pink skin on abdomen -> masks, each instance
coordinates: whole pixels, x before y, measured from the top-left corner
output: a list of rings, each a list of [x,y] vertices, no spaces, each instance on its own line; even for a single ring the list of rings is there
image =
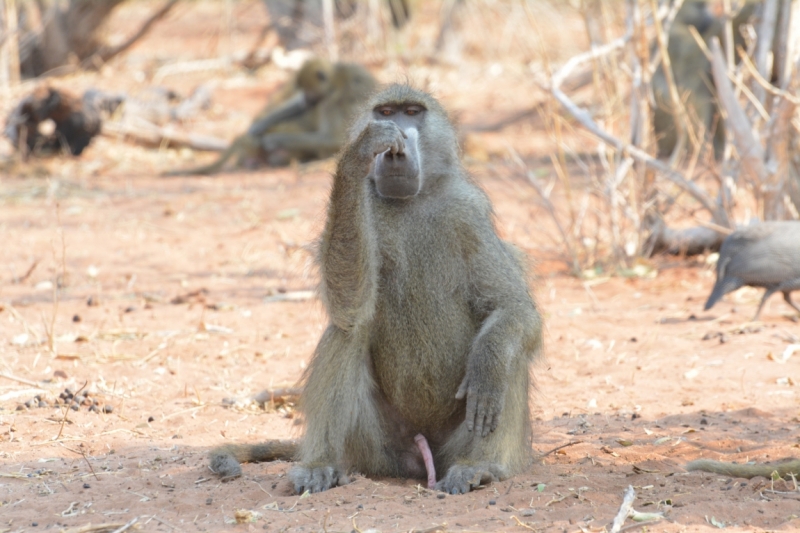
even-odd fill
[[[421,434],[417,434],[414,438],[416,444],[423,458],[427,473],[428,483],[428,489],[435,489],[436,483],[436,475],[431,450],[425,437]]]

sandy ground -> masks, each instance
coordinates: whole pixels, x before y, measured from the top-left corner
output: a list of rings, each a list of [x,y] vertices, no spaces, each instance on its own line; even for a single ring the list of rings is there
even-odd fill
[[[800,455],[800,424],[796,385],[800,378],[800,355],[790,353],[800,334],[790,308],[777,297],[769,301],[758,324],[749,322],[761,295],[758,290],[740,289],[707,313],[701,309],[715,276],[705,261],[656,260],[652,277],[581,280],[566,275],[553,259],[552,227],[526,181],[495,160],[470,162],[469,169],[494,201],[500,233],[527,253],[533,264],[531,284],[546,320],[545,351],[533,371],[539,388],[533,397],[535,463],[527,472],[462,496],[446,496],[421,488],[419,480],[355,478],[352,484],[303,498],[293,494],[286,477],[289,463],[245,465],[242,478],[221,484],[208,469],[206,453],[217,444],[299,436],[302,430],[292,405],[229,404],[228,399],[244,400],[264,389],[292,385],[302,372],[327,321],[321,305],[309,292],[317,285],[310,249],[322,225],[332,162],[287,169],[227,173],[214,178],[157,179],[153,170],[193,160],[191,152],[167,150],[156,153],[100,137],[79,160],[33,162],[10,169],[0,184],[0,337],[0,532],[33,531],[110,531],[136,520],[131,531],[177,531],[521,531],[596,532],[610,527],[628,485],[636,489],[636,511],[664,513],[664,520],[642,525],[627,521],[626,531],[788,531],[800,528],[800,493],[791,481],[747,480],[683,470],[682,465],[695,458],[762,462]],[[206,129],[218,119],[220,136],[239,132],[280,75],[270,71],[261,78],[221,87],[214,101],[246,110],[231,116],[212,111]],[[471,111],[466,87],[440,91],[444,103],[469,118]],[[545,155],[527,124],[506,132],[503,142],[528,143],[531,155]],[[73,412],[53,404],[64,389],[89,391],[88,404]],[[102,74],[73,80],[112,88],[124,82]],[[501,141],[494,134],[481,137],[487,146]],[[167,36],[155,33],[153,49]]]

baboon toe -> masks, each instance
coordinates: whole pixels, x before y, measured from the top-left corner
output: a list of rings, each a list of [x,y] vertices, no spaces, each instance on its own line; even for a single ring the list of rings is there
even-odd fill
[[[292,482],[297,493],[302,494],[307,491],[313,493],[321,492],[331,488],[349,483],[349,479],[338,467],[327,465],[325,466],[296,466],[291,469],[289,473],[289,477]]]

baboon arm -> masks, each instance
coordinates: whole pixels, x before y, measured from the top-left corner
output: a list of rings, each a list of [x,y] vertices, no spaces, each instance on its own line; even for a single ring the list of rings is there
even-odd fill
[[[321,295],[333,324],[348,332],[371,319],[375,306],[380,262],[372,217],[367,178],[371,157],[361,153],[358,141],[347,148],[340,161],[334,179],[328,209],[328,215],[321,241],[318,260],[321,271]]]
[[[472,347],[472,357],[480,357],[489,354],[506,362],[520,353],[532,354],[539,346],[541,331],[541,320],[528,288],[525,273],[518,250],[494,237],[473,257],[470,267],[473,292],[473,307],[486,317]],[[507,348],[505,353],[496,353],[496,346],[503,346]]]
[[[295,93],[295,94],[269,113],[255,120],[248,129],[247,134],[253,136],[259,136],[271,128],[285,121],[294,119],[308,111],[310,107],[302,91]]]
[[[482,325],[472,344],[468,358],[466,374],[456,395],[458,399],[466,398],[466,422],[469,429],[485,436],[496,428],[504,405],[509,373],[519,358],[531,358],[538,348],[541,335],[540,318],[529,295],[523,270],[511,248],[500,241],[491,231],[492,238],[484,240],[484,249],[475,254],[471,261],[470,270],[473,288],[473,308],[484,317]],[[478,234],[488,235],[484,230]]]

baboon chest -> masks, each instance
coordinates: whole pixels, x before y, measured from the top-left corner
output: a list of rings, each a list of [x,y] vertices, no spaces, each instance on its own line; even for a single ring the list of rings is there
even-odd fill
[[[458,410],[455,394],[464,376],[469,349],[479,327],[469,301],[469,281],[466,263],[452,244],[442,244],[442,239],[436,239],[435,243],[428,241],[425,232],[409,232],[404,239],[384,244],[374,327],[370,345],[370,353],[377,383],[390,404],[410,423],[420,428],[441,422]]]

